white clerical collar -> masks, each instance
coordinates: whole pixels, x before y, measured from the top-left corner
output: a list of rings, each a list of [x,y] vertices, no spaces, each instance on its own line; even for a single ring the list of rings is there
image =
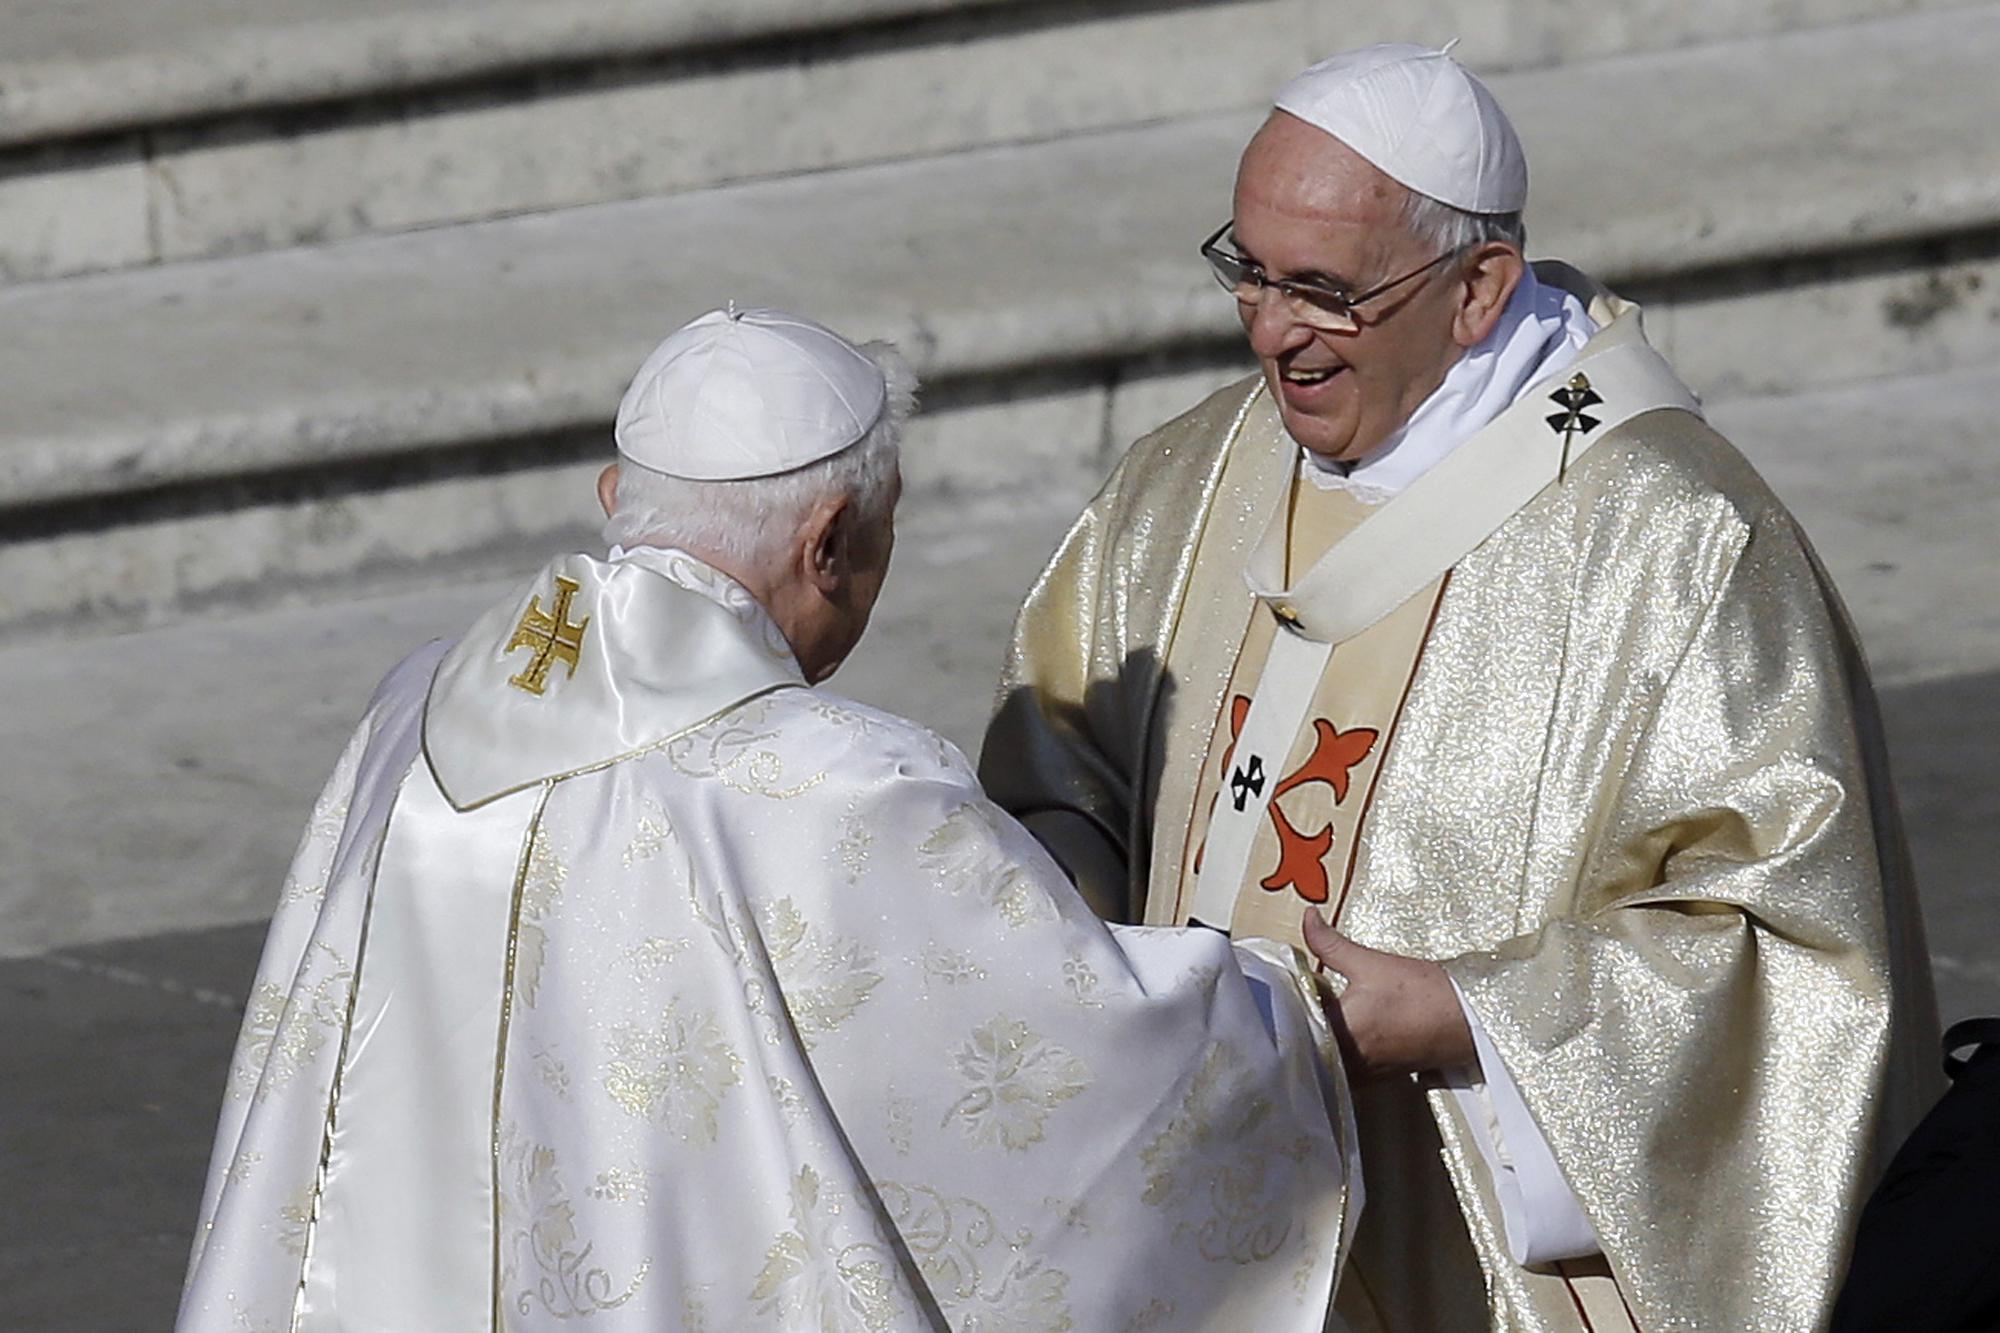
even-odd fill
[[[790,660],[793,656],[789,642],[761,604],[738,580],[697,556],[678,547],[626,546],[613,544],[605,559],[612,564],[630,563],[657,573],[683,588],[707,598],[726,609],[755,634],[774,656]]]
[[[767,613],[736,580],[684,551],[639,546],[610,561],[579,554],[560,556],[483,614],[440,662],[427,697],[423,726],[424,753],[439,786],[454,807],[463,811],[539,782],[552,781],[636,754],[759,693],[806,684],[787,643]]]
[[[1567,368],[1599,328],[1577,296],[1552,283],[1539,282],[1531,266],[1524,273],[1491,334],[1454,363],[1441,384],[1379,448],[1357,463],[1341,466],[1301,448],[1301,474],[1322,489],[1347,491],[1365,503],[1380,504],[1397,495],[1540,382]]]

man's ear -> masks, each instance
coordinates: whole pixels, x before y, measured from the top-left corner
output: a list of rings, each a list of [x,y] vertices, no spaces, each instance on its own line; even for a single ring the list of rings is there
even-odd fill
[[[597,497],[607,518],[613,517],[616,507],[616,493],[620,470],[619,463],[613,462],[600,473],[596,487]]]
[[[800,532],[799,552],[803,575],[824,597],[833,597],[850,575],[854,516],[850,495],[823,498],[809,512]]]
[[[1463,264],[1463,296],[1454,321],[1453,337],[1460,346],[1469,348],[1484,340],[1496,325],[1509,299],[1526,272],[1526,263],[1518,249],[1504,242],[1494,241],[1475,247]]]

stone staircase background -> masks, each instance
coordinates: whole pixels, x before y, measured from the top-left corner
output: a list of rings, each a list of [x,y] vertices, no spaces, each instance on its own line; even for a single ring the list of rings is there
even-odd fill
[[[0,6],[0,686],[1,778],[0,952],[256,914],[324,761],[379,671],[468,579],[522,571],[595,530],[589,479],[610,454],[608,423],[625,381],[660,335],[722,300],[790,305],[857,337],[895,338],[926,377],[925,411],[905,448],[907,541],[882,629],[840,683],[971,738],[1012,604],[1060,530],[1127,441],[1247,368],[1229,301],[1212,286],[1194,246],[1226,213],[1235,158],[1277,83],[1320,54],[1375,39],[1458,40],[1520,125],[1534,174],[1530,252],[1567,258],[1645,304],[1653,336],[1809,522],[1891,678],[1960,674],[2000,667],[2000,613],[1967,551],[1993,524],[2000,476],[1983,424],[2000,400],[2000,5],[1930,0],[1218,0],[263,0],[254,10],[222,0],[18,0]],[[126,813],[111,835],[52,836],[69,798],[110,791]],[[223,787],[249,811],[216,851],[210,769],[242,760]],[[945,640],[922,683],[883,644],[893,632]],[[109,700],[158,742],[137,762],[125,736],[92,739]],[[317,730],[279,762],[251,754],[307,713]],[[1918,541],[1899,523],[1925,511],[1950,517]],[[1936,616],[1970,596],[1974,608],[1941,637]],[[66,681],[89,696],[50,706]]]
[[[1531,248],[1568,257],[1648,303],[1654,334],[1705,394],[1767,393],[1987,363],[1998,336],[1999,100],[2000,7],[1898,0],[1755,0],[1597,5],[1558,0],[1144,2],[1140,0],[766,0],[680,4],[383,0],[351,4],[83,1],[7,14],[0,83],[0,637],[99,633],[304,596],[322,598],[523,560],[590,524],[580,462],[605,456],[604,427],[624,380],[658,335],[726,297],[793,304],[857,335],[896,337],[929,377],[931,414],[911,453],[912,489],[986,503],[1063,481],[1065,498],[1086,490],[1121,443],[1240,365],[1226,301],[1209,287],[1192,243],[1225,213],[1234,155],[1274,84],[1323,51],[1375,38],[1449,39],[1490,78],[1524,130],[1535,174]]]

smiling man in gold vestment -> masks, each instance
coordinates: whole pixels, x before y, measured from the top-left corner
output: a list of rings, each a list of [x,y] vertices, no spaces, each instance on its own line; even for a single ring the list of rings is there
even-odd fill
[[[1526,160],[1491,92],[1443,52],[1387,45],[1331,58],[1292,81],[1241,158],[1231,217],[1201,248],[1238,307],[1260,370],[1136,443],[1069,535],[1023,608],[981,771],[988,790],[1035,832],[1104,915],[1304,942],[1340,978],[1349,1070],[1372,1082],[1358,1100],[1369,1196],[1340,1303],[1356,1330],[1811,1329],[1823,1320],[1879,1146],[1900,1138],[1927,1095],[1923,1058],[1936,1013],[1866,666],[1838,600],[1794,522],[1642,336],[1639,312],[1567,266],[1523,261]]]

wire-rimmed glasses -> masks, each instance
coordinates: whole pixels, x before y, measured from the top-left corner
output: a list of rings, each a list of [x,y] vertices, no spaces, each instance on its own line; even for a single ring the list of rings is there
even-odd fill
[[[1415,269],[1352,296],[1343,290],[1300,279],[1272,279],[1257,262],[1220,245],[1233,226],[1232,220],[1216,230],[1199,248],[1221,286],[1247,307],[1259,304],[1267,288],[1285,298],[1294,317],[1307,326],[1330,333],[1351,333],[1360,329],[1359,307],[1432,270],[1460,253],[1457,249],[1447,251]]]

